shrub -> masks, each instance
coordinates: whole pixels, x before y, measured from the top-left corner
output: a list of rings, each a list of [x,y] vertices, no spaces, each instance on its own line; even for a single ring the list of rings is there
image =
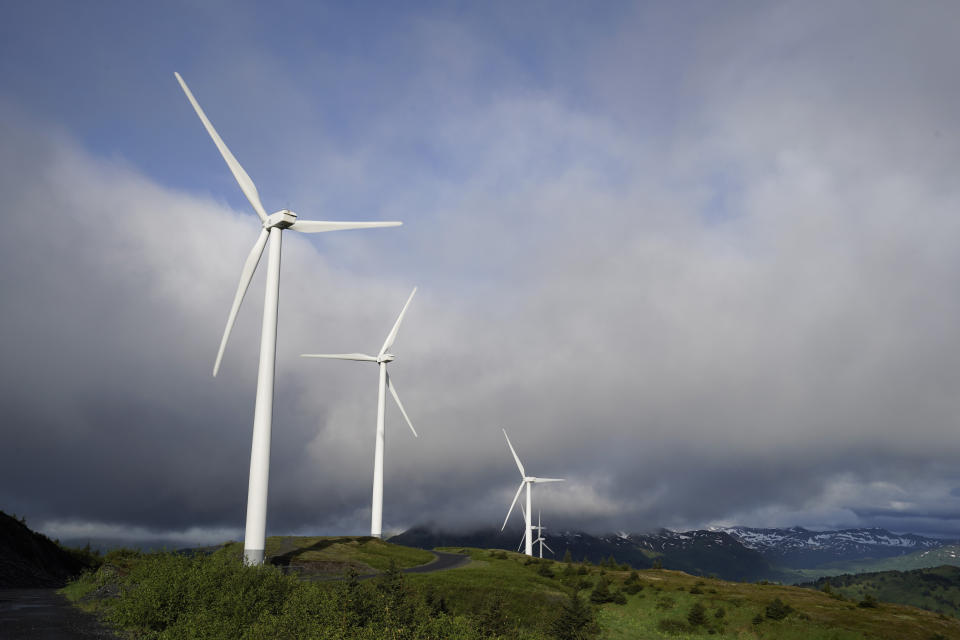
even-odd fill
[[[572,590],[567,600],[562,606],[558,617],[551,622],[549,631],[558,640],[588,640],[595,637],[599,632],[599,627],[595,621],[593,611],[589,605],[581,598],[576,590]]]
[[[506,614],[505,605],[505,600],[501,594],[496,593],[486,601],[478,619],[478,629],[481,635],[486,638],[495,638],[499,636],[504,636],[511,630],[512,626],[511,622]]]
[[[692,630],[688,623],[680,619],[664,618],[657,623],[657,629],[665,633],[675,634],[692,632]]]
[[[626,596],[623,591],[619,589],[612,593],[611,602],[620,605],[624,605],[628,602]]]
[[[858,603],[858,607],[863,608],[878,608],[878,601],[874,596],[870,594],[866,594],[864,598]]]
[[[765,612],[766,617],[775,620],[781,620],[785,618],[793,612],[793,610],[791,606],[783,602],[780,598],[776,598],[774,601],[767,605]]]
[[[726,613],[725,609],[723,607],[719,607],[714,614],[714,617],[719,620],[719,619],[723,619],[725,617]]]
[[[590,601],[595,604],[603,604],[611,601],[612,597],[609,588],[609,582],[606,577],[601,577],[594,588],[590,595]]]
[[[693,627],[705,625],[707,621],[706,609],[700,602],[696,602],[691,608],[688,614],[687,619],[688,623]]]

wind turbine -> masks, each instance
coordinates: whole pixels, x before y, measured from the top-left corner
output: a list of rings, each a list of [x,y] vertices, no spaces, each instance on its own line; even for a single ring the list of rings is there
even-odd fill
[[[274,382],[282,231],[286,229],[308,233],[353,229],[398,226],[402,222],[343,222],[298,220],[296,214],[285,209],[267,215],[253,182],[218,134],[179,73],[174,73],[175,77],[262,223],[259,235],[243,266],[240,279],[214,365],[213,376],[217,375],[228,339],[235,322],[238,311],[256,269],[265,246],[269,238],[268,266],[262,326],[253,431],[244,545],[244,559],[247,564],[254,565],[262,564],[264,556]]]
[[[539,550],[539,556],[542,560],[543,556],[543,548],[546,547],[551,553],[555,555],[553,551],[546,543],[545,539],[542,534],[542,532],[546,527],[541,526],[540,516],[542,515],[538,509],[538,521],[537,525],[531,528],[538,530],[538,535],[537,539],[533,541],[535,545],[538,541],[540,545]]]
[[[526,475],[524,468],[510,441],[504,428],[503,431],[509,447],[522,476],[522,480],[501,529],[503,531],[522,490],[526,487],[526,509],[521,508],[523,512],[525,523],[525,551],[526,555],[533,556],[532,546],[533,544],[532,533],[531,488],[532,484],[538,483],[557,482],[564,481],[564,479],[546,478],[542,478]]]
[[[409,305],[418,288],[414,287],[393,327],[389,333],[379,353],[375,356],[359,353],[331,354],[302,354],[303,357],[351,360],[377,363],[379,367],[379,380],[373,485],[371,516],[371,536],[380,538],[382,534],[383,483],[383,467],[385,436],[384,430],[385,388],[389,390],[415,437],[418,436],[400,400],[397,392],[387,372],[387,364],[396,358],[389,351],[396,338],[402,321]]]

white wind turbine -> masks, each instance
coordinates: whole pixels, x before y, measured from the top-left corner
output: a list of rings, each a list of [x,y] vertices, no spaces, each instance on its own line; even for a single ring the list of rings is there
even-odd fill
[[[332,354],[302,354],[303,357],[351,360],[377,363],[379,367],[379,380],[373,485],[371,515],[371,536],[380,538],[382,534],[383,484],[383,473],[385,436],[384,423],[385,401],[385,387],[389,390],[415,437],[418,436],[400,400],[396,390],[387,372],[387,364],[396,358],[389,351],[396,338],[402,321],[409,305],[417,290],[416,286],[408,298],[401,312],[377,356],[358,353]]]
[[[516,493],[501,530],[503,531],[522,490],[526,487],[526,508],[521,507],[524,516],[525,524],[525,551],[526,555],[533,556],[532,548],[533,544],[532,533],[531,488],[532,484],[537,483],[555,482],[564,481],[564,479],[546,478],[542,478],[526,475],[524,468],[511,443],[506,433],[505,429],[503,429],[509,447],[519,469],[522,477],[521,483]]]
[[[249,202],[261,220],[262,228],[256,241],[245,262],[214,365],[213,376],[217,375],[227,342],[236,319],[237,313],[256,269],[265,246],[269,238],[268,266],[262,326],[253,431],[244,545],[244,559],[247,564],[262,564],[264,556],[274,382],[282,230],[287,229],[308,233],[365,228],[397,226],[402,222],[343,222],[298,220],[296,214],[285,209],[267,215],[253,182],[218,134],[178,72],[176,78]]]
[[[546,547],[551,553],[555,555],[555,553],[546,543],[545,539],[542,534],[543,530],[547,528],[542,526],[540,518],[541,514],[538,509],[538,522],[536,526],[530,527],[535,530],[536,528],[538,537],[534,540],[534,544],[539,543],[539,557],[543,559],[543,548]]]

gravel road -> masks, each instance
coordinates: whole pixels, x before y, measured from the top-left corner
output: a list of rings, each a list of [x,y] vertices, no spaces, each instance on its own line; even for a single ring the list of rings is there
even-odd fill
[[[71,606],[65,597],[50,588],[46,589],[0,589],[0,637],[4,640],[87,640],[93,639],[116,640],[117,636],[98,623],[95,617]]]

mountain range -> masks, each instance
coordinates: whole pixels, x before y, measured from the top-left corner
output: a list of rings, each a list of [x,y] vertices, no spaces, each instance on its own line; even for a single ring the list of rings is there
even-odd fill
[[[880,528],[864,528],[827,531],[813,531],[800,527],[782,529],[739,527],[718,529],[729,534],[746,547],[758,551],[773,565],[795,569],[811,569],[830,564],[895,557],[919,551],[934,549],[956,543],[956,541],[936,539],[912,534],[896,534]]]
[[[569,551],[573,559],[600,563],[613,558],[617,563],[628,564],[636,568],[649,568],[657,561],[663,568],[679,570],[696,575],[713,575],[727,580],[752,581],[767,579],[785,582],[799,582],[813,570],[820,575],[853,571],[874,571],[874,563],[909,556],[909,566],[928,566],[926,556],[942,565],[958,554],[950,552],[957,541],[936,539],[912,534],[897,534],[878,528],[813,531],[798,527],[778,529],[768,528],[730,527],[720,529],[677,532],[664,529],[647,533],[614,533],[596,536],[582,531],[548,532],[547,541],[559,560]],[[393,537],[390,542],[422,548],[450,546],[514,549],[522,537],[522,530],[481,529],[462,533],[452,533],[421,525]]]

